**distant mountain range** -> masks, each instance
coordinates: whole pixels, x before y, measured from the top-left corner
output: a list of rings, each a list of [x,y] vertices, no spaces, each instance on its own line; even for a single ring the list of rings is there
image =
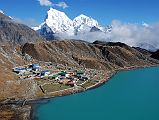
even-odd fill
[[[60,35],[63,34],[70,36],[79,35],[77,34],[92,32],[102,32],[106,33],[110,32],[112,27],[110,26],[102,27],[97,21],[92,18],[82,14],[78,16],[72,20],[63,12],[57,10],[52,8],[50,8],[44,21],[44,22],[37,27],[33,27],[33,29],[37,31],[44,37],[49,40],[55,39],[55,33],[57,38],[58,37],[60,40]],[[58,35],[59,33],[59,37]]]
[[[126,25],[123,29],[123,26],[116,26],[118,27],[111,25],[103,26],[99,24],[97,20],[96,20],[91,17],[85,16],[87,15],[82,14],[76,17],[72,20],[63,12],[57,10],[52,8],[50,8],[47,12],[47,14],[45,18],[43,23],[42,23],[37,27],[35,27],[31,28],[38,32],[42,36],[48,40],[63,40],[68,39],[83,40],[87,41],[92,42],[96,40],[106,41],[109,42],[113,41],[118,42],[123,42],[131,46],[138,47],[149,50],[150,51],[155,51],[159,48],[155,45],[154,46],[154,41],[150,43],[148,39],[146,43],[146,40],[144,40],[149,38],[143,38],[143,40],[140,40],[139,37],[136,38],[135,36],[142,36],[140,35],[138,34],[142,33],[143,35],[144,31],[150,31],[152,30],[150,26],[148,24],[144,23],[140,27],[135,29],[140,29],[142,28],[143,32],[143,33],[141,31],[139,30],[135,34],[133,32],[133,30],[131,31]],[[128,37],[130,34],[134,34],[133,36]],[[136,40],[134,41],[130,41],[134,39]],[[132,28],[134,29],[135,27]]]

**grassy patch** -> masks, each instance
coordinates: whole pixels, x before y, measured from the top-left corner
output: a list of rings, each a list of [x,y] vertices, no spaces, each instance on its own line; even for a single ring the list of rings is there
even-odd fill
[[[79,85],[83,83],[85,81],[78,80],[77,85]]]
[[[82,85],[82,87],[86,88],[91,86],[97,83],[97,81],[93,80],[88,80],[87,82]]]
[[[42,85],[47,83],[48,85],[50,82],[51,81],[44,80],[40,78],[34,80],[36,81],[38,85]]]
[[[47,92],[53,92],[65,89],[69,88],[71,87],[66,85],[60,84],[47,84],[43,86],[43,89]]]

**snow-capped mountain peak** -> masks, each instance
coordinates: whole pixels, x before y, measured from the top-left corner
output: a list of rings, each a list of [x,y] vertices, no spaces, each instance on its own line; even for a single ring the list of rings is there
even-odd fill
[[[73,36],[79,34],[98,31],[102,32],[106,32],[105,31],[104,27],[101,27],[98,22],[94,19],[83,14],[80,15],[76,17],[72,20],[63,12],[57,10],[52,8],[51,8],[47,11],[47,15],[44,21],[41,25],[37,27],[33,27],[33,29],[37,31],[42,35],[45,37],[47,36],[47,32],[50,37],[50,34],[52,39],[52,35],[51,34],[61,35],[64,33],[64,37],[65,35],[69,36]]]
[[[51,7],[47,13],[47,15],[45,21],[46,25],[51,28],[51,30],[55,33],[64,32],[68,32],[68,31],[72,32],[73,26],[72,20],[68,18],[68,17],[65,13],[52,8]]]
[[[99,28],[99,25],[97,21],[92,18],[87,16],[83,14],[80,15],[75,18],[74,17],[73,24],[74,29],[75,27],[75,31],[76,33],[74,34],[78,34],[78,32],[83,32],[81,33],[89,32],[93,26],[94,27]]]
[[[98,22],[92,18],[87,16],[83,14],[80,15],[75,18],[74,17],[73,23],[74,27],[77,27],[81,25],[86,25],[90,27],[98,26]]]

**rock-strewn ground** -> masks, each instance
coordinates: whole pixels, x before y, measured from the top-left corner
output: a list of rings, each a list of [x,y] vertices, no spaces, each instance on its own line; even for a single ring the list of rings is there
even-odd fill
[[[3,106],[0,106],[0,120],[30,120],[30,116],[31,108],[30,106],[23,106],[23,107],[12,105],[7,105]]]

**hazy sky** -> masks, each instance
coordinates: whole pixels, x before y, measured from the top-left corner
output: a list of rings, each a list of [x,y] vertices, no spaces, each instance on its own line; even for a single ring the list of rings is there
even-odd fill
[[[4,11],[7,15],[11,16],[29,25],[30,26],[34,26],[39,24],[44,20],[47,10],[51,7],[52,7],[61,11],[63,11],[72,19],[77,16],[81,14],[86,14],[84,15],[90,16],[97,20],[101,25],[111,24],[112,20],[119,20],[126,23],[140,23],[144,22],[149,23],[154,23],[159,21],[159,13],[158,15],[159,9],[159,0],[1,0],[0,3],[0,9]]]

